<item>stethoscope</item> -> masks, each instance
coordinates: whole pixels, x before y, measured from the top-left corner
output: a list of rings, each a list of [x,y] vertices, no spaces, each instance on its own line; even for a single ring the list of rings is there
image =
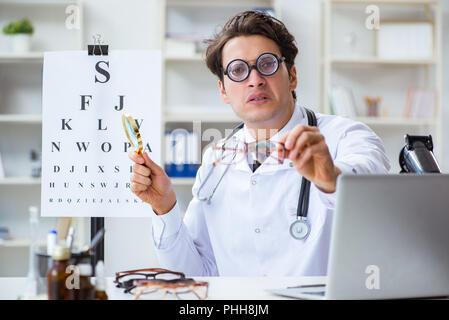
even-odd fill
[[[290,225],[290,234],[294,239],[301,240],[305,240],[310,234],[311,227],[307,217],[308,213],[310,189],[311,182],[302,176],[301,186],[297,209],[297,220]],[[201,201],[205,201],[210,204],[212,198],[222,179],[231,166],[226,166],[226,168],[212,191],[211,195],[207,197],[200,197],[200,192],[203,187],[211,176],[216,165],[216,163],[214,163],[204,180],[199,187],[195,197]],[[303,109],[306,111],[309,126],[317,126],[317,120],[314,112],[306,108]],[[232,131],[223,141],[224,143],[228,140],[238,131],[243,128],[244,124],[243,122],[238,125]]]

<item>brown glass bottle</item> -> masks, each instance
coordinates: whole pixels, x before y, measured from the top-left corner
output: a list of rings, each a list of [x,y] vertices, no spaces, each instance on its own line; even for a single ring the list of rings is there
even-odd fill
[[[93,300],[95,296],[95,289],[91,282],[92,270],[92,266],[89,264],[81,264],[83,265],[79,265],[80,269],[80,282],[79,299],[82,300]]]
[[[97,290],[95,293],[95,300],[108,300],[108,297],[105,291],[102,290],[100,291]]]
[[[78,264],[79,276],[80,274],[79,283],[79,288],[75,288],[70,292],[70,296],[72,300],[93,300],[95,296],[95,289],[90,280],[92,273],[92,268],[90,264],[83,264]]]
[[[53,256],[52,254],[53,263],[52,267],[47,271],[47,276],[48,300],[70,300],[70,295],[69,290],[67,287],[66,282],[67,278],[70,274],[66,273],[67,267],[69,266],[70,252],[67,246],[56,245],[53,250]]]

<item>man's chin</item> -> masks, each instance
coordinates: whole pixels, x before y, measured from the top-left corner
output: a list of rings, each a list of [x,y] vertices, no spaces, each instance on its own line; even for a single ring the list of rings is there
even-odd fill
[[[275,113],[274,110],[262,108],[250,108],[254,110],[250,110],[241,113],[240,117],[243,121],[252,123],[256,124],[258,123],[263,124],[272,119]]]

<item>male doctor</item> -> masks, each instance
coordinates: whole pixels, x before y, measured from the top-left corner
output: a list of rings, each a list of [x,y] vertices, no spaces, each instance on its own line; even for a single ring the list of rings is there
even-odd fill
[[[255,166],[253,160],[257,155],[246,154],[243,161],[232,163],[219,162],[214,168],[213,162],[218,159],[210,149],[205,152],[192,190],[194,194],[183,219],[170,180],[166,173],[145,154],[141,157],[132,152],[128,155],[134,162],[131,189],[141,199],[151,205],[153,220],[152,238],[162,267],[183,272],[190,276],[303,276],[326,275],[331,228],[334,211],[337,178],[340,174],[387,173],[390,167],[381,140],[364,124],[336,116],[316,114],[317,127],[309,126],[304,108],[296,104],[297,75],[294,60],[298,51],[294,38],[280,21],[264,13],[249,11],[238,14],[230,19],[219,34],[209,40],[206,55],[207,66],[219,79],[218,84],[221,97],[245,123],[231,138],[246,143],[267,140],[284,146],[285,161],[274,166],[270,157]],[[297,220],[297,208],[303,176],[311,182],[307,220],[311,230],[306,238],[297,239],[289,232],[291,224]],[[210,201],[202,201],[211,196]]]

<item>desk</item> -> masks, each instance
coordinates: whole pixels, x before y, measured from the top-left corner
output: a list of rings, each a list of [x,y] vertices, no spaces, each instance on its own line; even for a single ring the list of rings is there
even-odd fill
[[[209,282],[209,300],[271,300],[288,299],[290,298],[273,295],[267,292],[266,289],[274,289],[292,286],[321,283],[325,283],[327,277],[194,277],[195,280]],[[24,288],[26,278],[8,278],[4,277],[0,279],[0,300],[15,300]],[[133,295],[123,293],[123,289],[116,288],[113,282],[113,277],[107,278],[107,293],[110,300],[130,300],[135,299]],[[161,299],[163,294],[155,293],[144,295],[139,299]],[[176,299],[173,295],[168,295],[164,298],[168,300]],[[193,295],[189,295],[192,299],[196,299]]]

